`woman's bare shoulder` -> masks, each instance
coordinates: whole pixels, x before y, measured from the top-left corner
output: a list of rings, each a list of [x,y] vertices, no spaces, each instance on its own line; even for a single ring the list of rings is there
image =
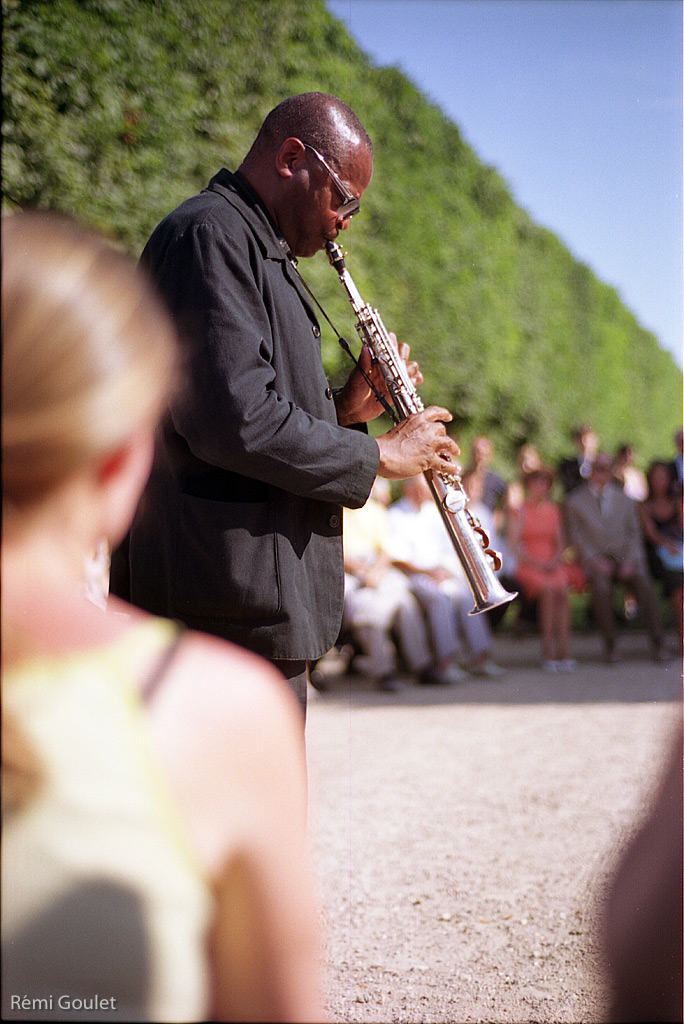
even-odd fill
[[[278,811],[278,804],[289,807],[298,816],[305,799],[304,719],[299,704],[282,676],[270,663],[248,651],[212,637],[190,632],[185,636],[167,677],[147,709],[151,736],[202,860],[211,872],[224,859],[230,846],[252,843],[254,835],[261,832]]]
[[[188,675],[188,683],[192,682],[192,696],[194,701],[227,708],[233,716],[248,717],[261,716],[271,708],[276,713],[299,717],[299,705],[280,672],[268,661],[260,656],[227,641],[201,633],[189,632],[184,639],[179,668]]]

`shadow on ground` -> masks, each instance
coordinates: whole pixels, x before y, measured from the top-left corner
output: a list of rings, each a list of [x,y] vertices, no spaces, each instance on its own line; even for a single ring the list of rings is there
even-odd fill
[[[356,706],[386,708],[393,705],[484,704],[518,705],[539,704],[647,703],[680,701],[682,697],[682,663],[681,648],[674,633],[668,634],[666,647],[673,659],[665,663],[657,663],[651,660],[647,634],[630,629],[619,636],[617,647],[618,662],[607,666],[601,659],[601,643],[598,634],[588,632],[573,637],[573,655],[579,663],[574,672],[552,673],[540,669],[539,638],[495,635],[492,657],[504,671],[504,675],[494,679],[468,676],[464,681],[446,686],[420,686],[409,675],[397,675],[401,689],[394,693],[379,692],[366,677],[356,674],[344,675],[342,659],[334,651],[318,664],[325,691],[309,689],[309,699],[327,702],[342,702]]]

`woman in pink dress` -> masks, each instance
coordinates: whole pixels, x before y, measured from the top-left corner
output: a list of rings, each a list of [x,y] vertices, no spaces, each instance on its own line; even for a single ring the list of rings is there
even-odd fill
[[[577,664],[569,655],[570,612],[568,595],[570,583],[569,573],[563,558],[565,548],[560,507],[550,499],[553,471],[545,466],[527,473],[524,479],[525,500],[510,526],[510,545],[517,559],[516,580],[528,600],[537,602],[542,642],[542,666],[551,671],[572,670]]]

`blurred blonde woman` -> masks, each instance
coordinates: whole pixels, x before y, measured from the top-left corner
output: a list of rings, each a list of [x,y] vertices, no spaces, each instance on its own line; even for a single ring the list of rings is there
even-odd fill
[[[321,1021],[318,984],[316,910],[307,863],[305,831],[306,795],[302,713],[283,680],[267,662],[222,641],[188,632],[114,601],[104,611],[85,596],[85,561],[103,537],[118,544],[129,525],[153,459],[154,429],[177,373],[173,330],[141,277],[125,258],[98,237],[61,218],[35,212],[2,219],[2,453],[3,527],[2,559],[3,777],[3,1018],[10,1019]]]

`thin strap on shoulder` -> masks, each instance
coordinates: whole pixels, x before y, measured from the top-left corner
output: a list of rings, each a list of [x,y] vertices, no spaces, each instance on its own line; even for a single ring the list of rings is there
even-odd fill
[[[141,695],[143,703],[147,704],[151,701],[157,692],[174,658],[185,635],[185,628],[178,625],[170,642],[166,645],[152,671],[141,688]]]

